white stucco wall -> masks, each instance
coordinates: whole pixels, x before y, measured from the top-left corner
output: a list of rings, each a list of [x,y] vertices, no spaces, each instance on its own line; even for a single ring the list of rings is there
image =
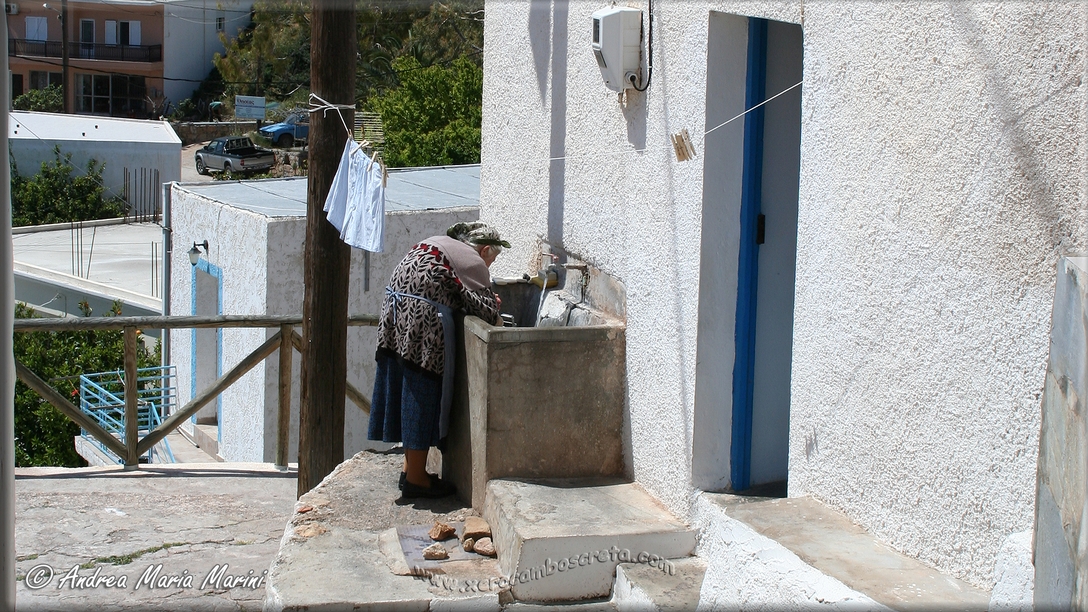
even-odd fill
[[[844,512],[895,548],[985,588],[992,586],[994,559],[1005,537],[1031,527],[1040,393],[1044,372],[1054,268],[1059,253],[1085,247],[1085,8],[1078,3],[708,2],[657,2],[654,7],[654,72],[649,92],[629,94],[625,106],[604,86],[589,45],[590,16],[600,2],[534,3],[487,1],[481,214],[514,243],[513,255],[496,264],[496,273],[525,271],[541,239],[548,239],[619,279],[627,287],[628,393],[635,478],[676,513],[689,518],[699,296],[706,96],[707,23],[712,10],[800,23],[805,32],[796,293],[790,417],[789,494],[813,496]],[[667,136],[687,127],[700,158],[676,163]],[[720,311],[730,317],[736,304],[725,302]],[[724,235],[723,249],[737,248]]]
[[[171,312],[175,315],[191,314],[192,267],[186,253],[194,242],[209,241],[209,253],[201,257],[222,270],[222,314],[298,315],[302,313],[304,292],[303,271],[306,218],[291,216],[269,217],[220,203],[174,185],[170,204],[175,248],[171,266]],[[273,354],[222,393],[221,440],[219,454],[228,461],[274,462],[278,423],[278,360]],[[454,223],[478,219],[477,207],[386,213],[385,252],[371,255],[369,291],[365,289],[365,252],[352,250],[349,314],[379,314],[386,284],[395,266],[416,241],[442,233]],[[374,370],[375,331],[374,327],[348,327],[347,378],[366,398],[371,396]],[[277,330],[224,329],[222,346],[222,372],[228,371]],[[179,406],[191,400],[191,331],[171,334],[171,355],[178,372]],[[366,440],[368,417],[349,400],[345,404],[345,459],[364,449],[383,445]],[[297,457],[301,356],[293,353],[291,428],[289,458]]]
[[[215,53],[224,53],[224,47],[216,30],[216,17],[224,17],[223,33],[230,39],[236,38],[239,30],[250,24],[249,13],[253,4],[252,0],[185,0],[165,3],[163,57],[165,95],[174,104],[191,97],[193,92],[208,75],[213,66],[212,59]]]
[[[67,140],[10,139],[10,148],[20,174],[24,176],[31,176],[40,172],[42,162],[55,162],[54,147],[59,146],[62,155],[71,154],[71,162],[76,174],[84,174],[89,160],[95,159],[102,168],[102,183],[110,196],[119,196],[123,194],[126,170],[137,175],[146,170],[158,170],[160,183],[180,180],[181,164],[181,143],[114,142]]]
[[[221,310],[223,314],[264,314],[267,295],[265,286],[256,280],[264,278],[268,255],[265,247],[268,230],[267,218],[248,211],[222,205],[175,185],[171,198],[171,210],[174,251],[171,261],[171,315],[192,315],[192,282],[193,268],[186,253],[194,242],[209,241],[208,253],[200,256],[222,271]],[[231,461],[263,461],[264,434],[263,393],[267,360],[251,370],[221,394],[221,436],[219,455]],[[226,372],[261,344],[274,330],[239,328],[229,328],[222,331],[221,356],[221,372]],[[177,366],[178,405],[182,406],[192,398],[192,330],[171,332],[171,362]]]

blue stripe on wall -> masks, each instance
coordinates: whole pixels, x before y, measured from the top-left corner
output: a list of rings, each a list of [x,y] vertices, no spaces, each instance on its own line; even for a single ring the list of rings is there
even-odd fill
[[[764,111],[761,107],[745,115],[741,209],[741,230],[739,262],[738,297],[735,333],[736,354],[733,375],[733,399],[731,445],[731,487],[735,492],[749,489],[751,466],[752,414],[753,404],[755,335],[758,259],[758,246],[756,242],[757,220],[761,210],[761,199]],[[748,32],[747,67],[745,109],[751,108],[765,100],[766,52],[767,20],[750,18]]]
[[[196,316],[196,298],[197,291],[196,274],[198,270],[206,273],[216,279],[217,285],[217,294],[216,315],[222,315],[223,293],[222,269],[204,259],[199,259],[197,263],[193,268],[191,278],[191,314]],[[190,367],[191,390],[190,399],[196,396],[196,339],[197,329],[193,328],[191,332],[191,344]],[[216,328],[216,378],[222,376],[222,340],[223,328]],[[217,442],[222,443],[222,433],[221,396],[216,396],[217,424]],[[196,424],[196,414],[189,418],[192,423]]]

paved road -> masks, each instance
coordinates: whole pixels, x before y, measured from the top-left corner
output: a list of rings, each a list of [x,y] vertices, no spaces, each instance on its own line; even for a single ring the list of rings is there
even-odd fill
[[[267,464],[216,463],[144,467],[128,473],[119,468],[21,468],[16,470],[16,533],[17,609],[21,612],[50,610],[107,612],[144,609],[211,611],[260,610],[265,593],[265,574],[277,553],[283,532],[295,508],[297,471],[279,472]]]
[[[202,142],[183,146],[181,154],[181,181],[186,182],[209,181],[213,180],[211,176],[200,175],[195,168],[195,163],[194,152],[208,143]]]

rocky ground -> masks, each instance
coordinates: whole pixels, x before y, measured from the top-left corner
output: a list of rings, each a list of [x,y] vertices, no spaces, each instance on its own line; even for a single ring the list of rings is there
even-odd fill
[[[21,611],[51,610],[111,612],[117,610],[260,610],[270,566],[296,502],[296,471],[279,472],[269,465],[218,463],[145,467],[127,472],[119,468],[21,468],[16,470],[16,504],[17,608]]]

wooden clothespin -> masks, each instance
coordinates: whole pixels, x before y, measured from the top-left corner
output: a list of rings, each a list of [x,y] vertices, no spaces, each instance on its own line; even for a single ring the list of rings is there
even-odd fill
[[[674,147],[674,151],[678,162],[683,162],[694,158],[696,154],[694,147],[692,143],[687,129],[683,128],[678,134],[671,136],[671,140]]]

